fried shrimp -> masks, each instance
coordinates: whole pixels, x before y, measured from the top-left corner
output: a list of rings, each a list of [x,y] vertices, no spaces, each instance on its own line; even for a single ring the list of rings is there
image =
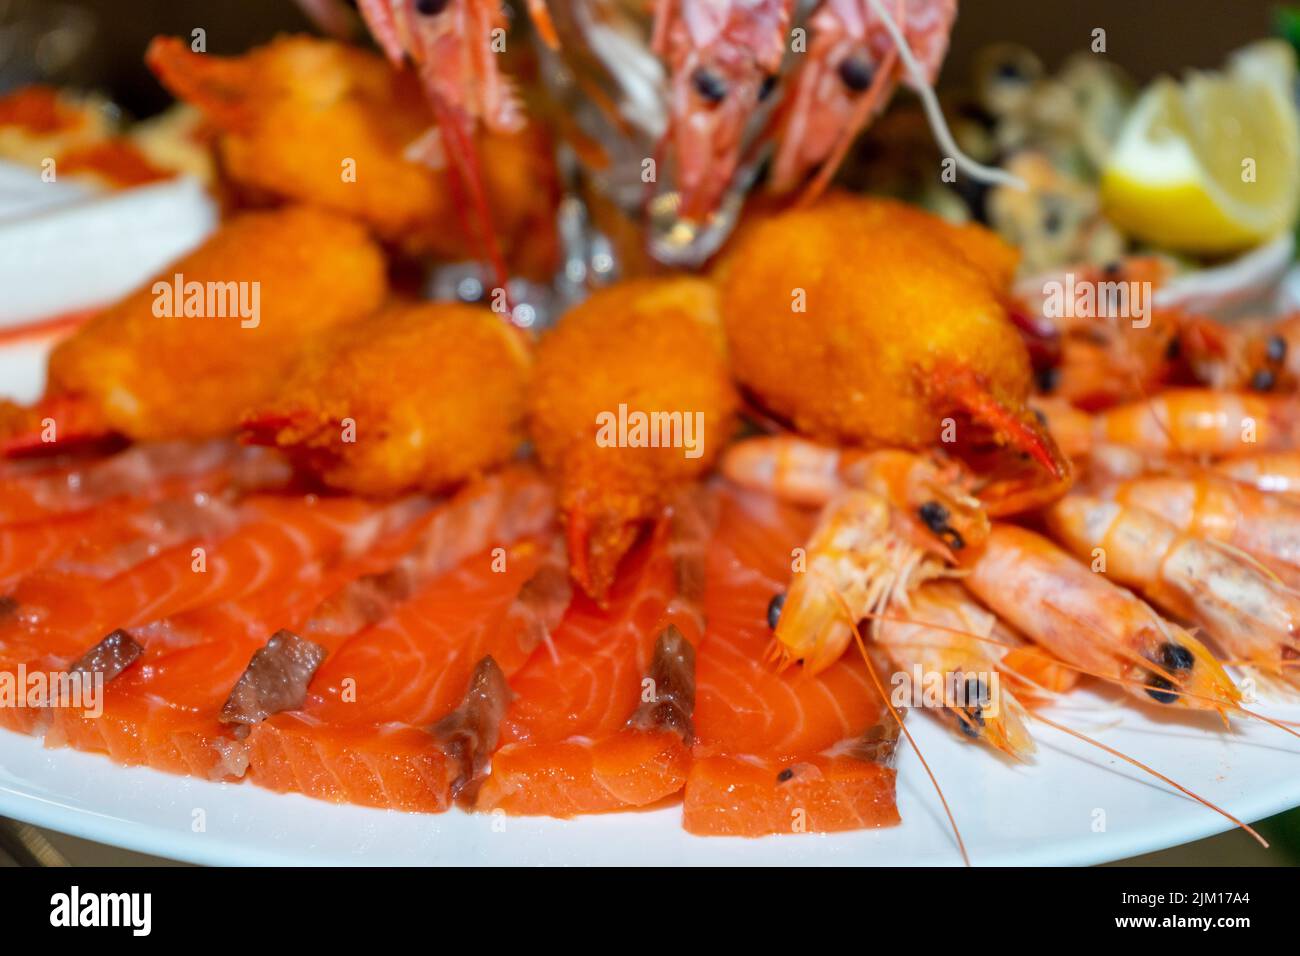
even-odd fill
[[[991,442],[1031,459],[1037,474],[997,488],[996,495],[1022,497],[1033,484],[1036,494],[1051,498],[1068,482],[1068,466],[1047,431],[1025,404],[1033,380],[1028,354],[1003,305],[1016,255],[991,234],[973,227],[953,227],[936,218],[890,201],[836,196],[810,208],[783,213],[752,224],[738,239],[719,269],[720,299],[736,376],[761,403],[811,437],[836,444],[922,448],[944,440],[975,451]],[[1002,453],[1002,465],[1015,458]]]
[[[647,280],[627,281],[600,291],[568,313],[540,343],[529,415],[531,432],[540,459],[559,484],[562,508],[567,516],[571,574],[594,598],[603,599],[619,562],[634,541],[640,524],[655,514],[675,487],[705,472],[730,435],[736,400],[729,378],[714,292],[709,283],[697,279]]]
[[[415,75],[394,70],[379,56],[337,42],[302,36],[284,36],[236,58],[193,53],[182,39],[155,37],[146,60],[169,91],[202,110],[221,133],[218,146],[226,174],[252,193],[318,205],[364,221],[377,235],[410,251],[450,258],[463,256],[473,249],[457,223],[457,194],[446,173],[418,160],[411,150],[430,127],[430,113]],[[550,220],[555,192],[536,127],[515,134],[482,133],[485,187],[505,248],[533,261],[537,258],[538,223]]]
[[[115,433],[137,441],[214,437],[235,431],[245,410],[268,399],[302,346],[324,331],[374,313],[387,293],[382,254],[358,225],[324,212],[305,208],[288,208],[273,212],[246,213],[228,220],[201,246],[123,300],[98,315],[57,346],[49,358],[47,394],[34,408],[7,408],[0,434],[0,445],[8,454],[62,450],[69,445]]]
[[[306,350],[274,397],[247,416],[245,437],[286,450],[298,464],[331,487],[364,494],[391,494],[412,489],[437,490],[457,484],[509,459],[522,440],[531,355],[522,339],[487,310],[454,302],[393,306],[371,319],[333,331]]]

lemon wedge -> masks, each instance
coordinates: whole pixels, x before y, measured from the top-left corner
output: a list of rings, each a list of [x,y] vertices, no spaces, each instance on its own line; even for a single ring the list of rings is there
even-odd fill
[[[1292,228],[1300,199],[1300,129],[1292,93],[1296,67],[1293,51],[1278,41],[1263,41],[1236,54],[1222,73],[1193,73],[1181,85],[1167,78],[1155,81],[1135,103],[1102,174],[1101,200],[1108,219],[1132,236],[1170,250],[1198,254],[1224,254],[1256,245]]]

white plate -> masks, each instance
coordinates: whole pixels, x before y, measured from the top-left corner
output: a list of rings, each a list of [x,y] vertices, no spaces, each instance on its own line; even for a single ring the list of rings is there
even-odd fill
[[[957,864],[961,859],[941,808],[914,752],[904,745],[899,758],[898,804],[904,822],[896,828],[831,835],[789,835],[754,839],[693,837],[681,830],[678,807],[565,821],[465,814],[418,815],[328,804],[296,795],[278,795],[247,784],[218,784],[116,765],[103,756],[45,748],[34,739],[0,730],[0,815],[144,853],[207,864],[388,865],[409,864]],[[1042,724],[1033,725],[1041,748],[1033,765],[1012,765],[980,747],[962,742],[926,714],[914,713],[907,722],[949,798],[973,862],[986,865],[1083,865],[1115,860],[1184,843],[1231,828],[1223,817],[1124,762]],[[1230,732],[1208,714],[1183,720],[1108,693],[1078,692],[1048,716],[1145,762],[1249,823],[1300,804],[1300,740],[1256,721],[1236,720]],[[39,389],[42,347],[32,343],[20,351],[0,350],[0,390],[29,398]],[[1285,720],[1300,721],[1300,705],[1265,700],[1254,709]]]
[[[750,839],[692,837],[679,827],[679,807],[561,820],[465,814],[420,815],[327,804],[296,795],[278,795],[247,784],[218,784],[116,765],[101,756],[45,748],[35,739],[0,731],[0,813],[65,833],[150,854],[207,864],[292,865],[555,864],[662,865],[703,864],[958,864],[961,856],[915,753],[904,747],[899,763],[899,807],[904,823],[894,828],[829,835],[803,834]],[[1040,752],[1034,765],[1012,766],[977,746],[964,744],[923,714],[913,714],[908,723],[946,792],[974,863],[988,865],[1086,865],[1119,859],[1195,840],[1231,827],[1222,817],[1127,764],[1040,724]],[[1263,724],[1243,722],[1227,733],[1212,721],[1176,722],[1088,692],[1050,715],[1148,763],[1243,819],[1253,821],[1300,804],[1300,742]],[[1259,705],[1273,715],[1298,720],[1300,708]]]

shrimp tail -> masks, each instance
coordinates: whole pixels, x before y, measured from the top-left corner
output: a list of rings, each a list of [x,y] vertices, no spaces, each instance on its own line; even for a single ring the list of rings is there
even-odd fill
[[[0,404],[0,457],[11,458],[35,456],[84,448],[102,443],[112,438],[114,433],[104,420],[98,406],[85,397],[77,394],[57,394],[46,397],[31,407],[8,402]]]
[[[318,416],[305,409],[292,410],[261,410],[246,417],[241,424],[241,438],[247,444],[274,447],[300,443],[318,430]]]
[[[255,83],[254,71],[246,60],[221,57],[205,53],[196,53],[179,37],[157,36],[150,43],[145,55],[146,64],[164,86],[179,98],[196,105],[220,128],[227,131],[247,131],[253,122],[249,102]]]
[[[581,508],[570,510],[567,518],[566,539],[571,577],[599,606],[604,606],[620,562],[635,542],[639,532],[638,524],[609,515],[593,514]]]

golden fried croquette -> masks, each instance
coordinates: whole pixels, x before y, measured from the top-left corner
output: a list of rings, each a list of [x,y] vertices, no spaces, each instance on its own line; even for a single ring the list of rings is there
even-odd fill
[[[313,204],[365,221],[379,237],[412,251],[452,258],[472,253],[474,245],[464,232],[451,170],[436,171],[404,156],[408,148],[429,130],[433,121],[414,74],[393,70],[380,56],[336,42],[303,36],[287,36],[231,59],[192,52],[183,40],[155,37],[145,59],[172,93],[203,110],[220,132],[219,153],[228,177],[251,192]],[[522,253],[532,262],[551,244],[545,239],[558,193],[537,128],[530,128],[515,136],[483,135],[478,149],[496,230],[507,253]]]
[[[915,448],[954,439],[944,431],[954,413],[1028,455],[1054,475],[1061,476],[1065,467],[1048,435],[1025,406],[1033,376],[1027,350],[1003,307],[1015,263],[1015,252],[979,226],[955,227],[935,217],[892,201],[838,195],[811,207],[781,213],[748,225],[719,266],[720,301],[735,375],[762,403],[815,438],[840,443]]]
[[[556,478],[568,522],[571,571],[576,582],[599,601],[606,594],[620,560],[635,540],[640,523],[654,515],[675,487],[704,473],[730,435],[737,400],[730,381],[714,289],[702,279],[629,280],[599,291],[567,313],[540,342],[529,414],[530,432],[542,463]],[[689,437],[697,447],[635,447],[652,437],[672,439],[674,419],[662,416],[637,436],[636,422],[654,422],[653,413],[677,417],[679,446]]]
[[[100,313],[55,348],[50,358],[47,401],[92,410],[104,429],[138,440],[213,436],[234,432],[246,408],[266,400],[278,386],[287,367],[306,343],[329,329],[373,314],[387,294],[383,255],[359,225],[325,212],[303,207],[238,215],[224,223],[206,242],[119,303]]]
[[[274,397],[251,412],[244,423],[247,438],[287,450],[299,465],[331,487],[363,494],[381,495],[416,489],[436,491],[458,483],[508,460],[521,444],[532,358],[525,341],[492,311],[456,302],[394,305],[371,319],[336,330],[307,349]]]

